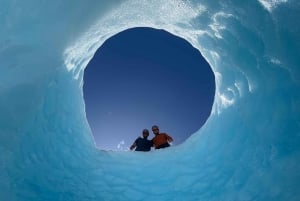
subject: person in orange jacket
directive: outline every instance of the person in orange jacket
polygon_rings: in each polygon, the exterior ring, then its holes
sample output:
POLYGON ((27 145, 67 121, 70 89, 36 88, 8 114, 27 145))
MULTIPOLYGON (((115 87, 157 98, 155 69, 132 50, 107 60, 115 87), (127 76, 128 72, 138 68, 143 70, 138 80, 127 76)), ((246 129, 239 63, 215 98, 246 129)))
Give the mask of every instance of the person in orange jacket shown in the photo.
POLYGON ((173 141, 173 138, 167 134, 165 133, 160 133, 159 131, 159 127, 157 125, 153 125, 152 128, 152 132, 153 132, 155 136, 152 140, 153 144, 155 148, 155 149, 159 149, 169 147, 170 145, 169 143, 173 141))

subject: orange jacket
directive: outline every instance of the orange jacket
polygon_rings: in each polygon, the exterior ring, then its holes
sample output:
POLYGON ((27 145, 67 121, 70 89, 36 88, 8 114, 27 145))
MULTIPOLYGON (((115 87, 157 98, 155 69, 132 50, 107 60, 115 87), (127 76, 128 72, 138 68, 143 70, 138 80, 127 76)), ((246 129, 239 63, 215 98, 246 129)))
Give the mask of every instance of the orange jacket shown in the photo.
POLYGON ((166 143, 174 141, 172 140, 174 139, 165 133, 161 133, 157 135, 152 139, 154 146, 155 147, 157 147, 161 145, 166 143))

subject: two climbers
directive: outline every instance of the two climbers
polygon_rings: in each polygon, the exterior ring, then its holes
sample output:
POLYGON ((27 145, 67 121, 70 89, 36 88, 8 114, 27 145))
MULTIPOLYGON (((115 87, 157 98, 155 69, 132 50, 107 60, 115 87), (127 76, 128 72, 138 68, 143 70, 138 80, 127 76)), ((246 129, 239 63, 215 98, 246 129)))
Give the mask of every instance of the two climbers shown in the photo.
POLYGON ((134 143, 131 145, 130 150, 133 150, 135 147, 135 151, 150 151, 152 146, 153 147, 156 149, 159 149, 169 147, 170 145, 169 143, 173 141, 173 138, 166 133, 161 133, 159 132, 159 128, 157 125, 153 125, 155 126, 152 126, 152 131, 155 136, 151 139, 153 140, 148 140, 149 133, 148 129, 144 129, 143 132, 143 138, 140 137, 136 139, 134 143))

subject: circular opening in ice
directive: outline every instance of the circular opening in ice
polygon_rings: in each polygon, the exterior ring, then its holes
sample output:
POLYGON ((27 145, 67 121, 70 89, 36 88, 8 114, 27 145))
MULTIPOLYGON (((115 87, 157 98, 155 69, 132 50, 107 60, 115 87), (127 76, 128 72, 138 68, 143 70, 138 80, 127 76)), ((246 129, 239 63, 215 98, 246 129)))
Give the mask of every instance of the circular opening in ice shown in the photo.
POLYGON ((185 40, 173 35, 168 32, 151 28, 132 28, 119 33, 106 40, 96 53, 85 69, 84 78, 84 95, 87 117, 91 129, 97 146, 101 149, 108 150, 127 150, 136 138, 142 135, 142 130, 146 128, 150 130, 149 140, 154 137, 151 131, 151 126, 155 124, 159 125, 162 132, 166 132, 174 138, 173 145, 180 144, 204 125, 211 112, 215 91, 215 81, 213 71, 197 49, 185 40))

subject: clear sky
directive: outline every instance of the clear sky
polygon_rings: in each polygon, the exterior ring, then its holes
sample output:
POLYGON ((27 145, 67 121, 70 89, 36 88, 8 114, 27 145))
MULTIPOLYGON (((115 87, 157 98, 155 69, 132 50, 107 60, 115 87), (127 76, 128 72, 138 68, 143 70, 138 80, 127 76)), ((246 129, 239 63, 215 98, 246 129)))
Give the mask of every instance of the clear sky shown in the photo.
POLYGON ((215 90, 215 84, 214 75, 209 65, 201 55, 199 51, 191 46, 188 42, 165 31, 148 28, 134 28, 122 32, 108 39, 98 50, 86 68, 84 76, 84 96, 86 107, 87 117, 97 145, 100 149, 111 150, 126 150, 137 137, 141 135, 143 129, 147 128, 150 132, 149 140, 154 137, 150 127, 155 124, 159 126, 161 132, 166 132, 174 138, 173 147, 183 142, 204 124, 211 112, 215 90))

